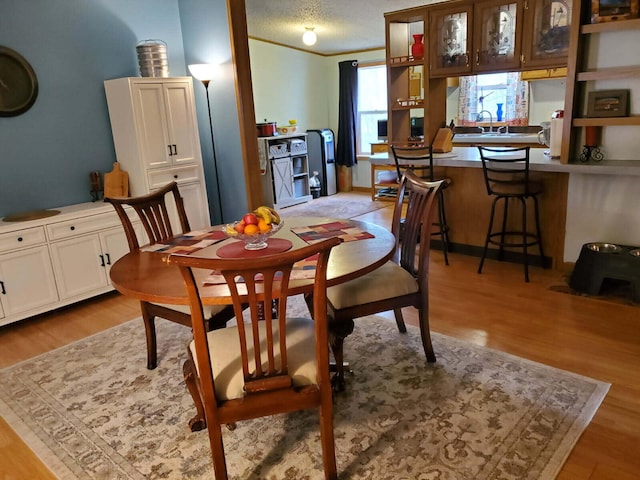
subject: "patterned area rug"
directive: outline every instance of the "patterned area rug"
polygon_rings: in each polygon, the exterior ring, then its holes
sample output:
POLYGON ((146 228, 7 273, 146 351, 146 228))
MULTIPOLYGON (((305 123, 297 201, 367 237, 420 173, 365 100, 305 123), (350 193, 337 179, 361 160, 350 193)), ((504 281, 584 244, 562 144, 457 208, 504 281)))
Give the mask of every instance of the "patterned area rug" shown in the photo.
POLYGON ((296 205, 278 210, 282 217, 304 216, 345 218, 351 218, 392 205, 388 202, 373 201, 368 197, 364 196, 356 199, 352 197, 347 198, 339 194, 336 195, 321 197, 302 204, 296 205))
MULTIPOLYGON (((356 373, 348 378, 348 391, 336 397, 334 423, 338 469, 342 479, 436 479, 440 480, 487 479, 553 479, 607 392, 610 385, 434 333, 433 337, 438 363, 426 364, 416 327, 401 335, 393 322, 376 316, 357 320, 356 330, 346 343, 346 355, 356 373)), ((170 322, 158 321, 159 367, 153 371, 145 370, 145 342, 141 320, 135 320, 0 372, 0 413, 60 479, 213 479, 207 433, 191 433, 186 424, 195 411, 182 380, 182 367, 190 331, 170 322)), ((309 411, 239 423, 236 431, 223 430, 230 476, 235 479, 314 479, 322 477, 317 412, 309 411)))

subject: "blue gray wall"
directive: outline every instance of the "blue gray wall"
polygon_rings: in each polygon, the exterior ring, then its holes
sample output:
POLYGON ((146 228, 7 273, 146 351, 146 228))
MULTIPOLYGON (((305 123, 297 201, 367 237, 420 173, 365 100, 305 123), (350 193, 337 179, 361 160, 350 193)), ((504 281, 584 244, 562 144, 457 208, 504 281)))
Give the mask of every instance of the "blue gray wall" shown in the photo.
MULTIPOLYGON (((161 39, 167 43, 170 72, 173 76, 187 75, 185 57, 204 62, 209 49, 197 42, 210 42, 220 54, 226 49, 227 62, 230 55, 225 0, 194 1, 184 0, 2 0, 0 19, 0 45, 15 49, 30 62, 38 77, 39 93, 35 104, 28 112, 16 117, 0 117, 0 216, 36 209, 49 208, 90 201, 88 173, 95 170, 110 172, 115 156, 103 86, 104 79, 139 75, 135 46, 142 39, 161 39), (189 47, 198 53, 185 54, 182 32, 187 32, 189 47), (193 28, 180 21, 198 20, 193 28), (208 32, 204 36, 196 33, 201 29, 208 32), (181 19, 181 8, 187 12, 181 19)), ((217 200, 211 162, 210 142, 204 93, 196 83, 196 97, 208 194, 214 211, 217 200)), ((220 126, 220 149, 240 151, 233 84, 225 79, 222 90, 215 94, 233 103, 233 124, 220 126)), ((239 158, 226 159, 223 154, 217 158, 223 169, 226 162, 233 162, 232 174, 227 181, 243 188, 243 173, 236 168, 239 158)), ((227 203, 241 206, 240 213, 246 209, 246 194, 237 192, 227 203)), ((233 208, 228 217, 238 216, 233 208)))

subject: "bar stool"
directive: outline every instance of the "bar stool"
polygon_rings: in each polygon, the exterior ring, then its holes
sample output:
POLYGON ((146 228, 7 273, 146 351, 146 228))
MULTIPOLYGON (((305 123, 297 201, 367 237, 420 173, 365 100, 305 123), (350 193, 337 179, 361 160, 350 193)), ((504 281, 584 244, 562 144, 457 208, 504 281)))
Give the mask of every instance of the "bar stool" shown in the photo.
POLYGON ((530 147, 514 148, 490 148, 478 146, 483 169, 485 184, 489 196, 494 197, 492 203, 489 223, 482 256, 477 273, 481 273, 490 243, 499 247, 498 259, 502 261, 505 248, 522 248, 525 277, 525 281, 529 283, 528 260, 528 248, 538 244, 541 261, 544 266, 544 257, 539 217, 538 201, 537 197, 542 191, 541 183, 530 180, 529 171, 529 153, 530 147), (510 199, 518 200, 521 205, 521 230, 508 230, 507 223, 510 199), (527 231, 527 202, 529 198, 533 199, 536 232, 532 233, 527 231), (496 207, 501 200, 504 206, 501 226, 498 230, 493 227, 496 207))
POLYGON ((391 145, 391 151, 395 162, 398 179, 398 183, 402 177, 402 169, 408 169, 413 171, 421 178, 431 182, 443 180, 442 188, 438 189, 438 220, 433 223, 437 230, 432 230, 431 235, 440 236, 442 242, 444 255, 445 264, 449 266, 448 254, 449 248, 449 227, 446 219, 446 215, 444 199, 444 192, 451 184, 451 179, 447 178, 437 178, 434 171, 432 146, 428 145, 421 145, 417 146, 411 145, 405 146, 391 145), (401 167, 400 161, 404 162, 401 167))

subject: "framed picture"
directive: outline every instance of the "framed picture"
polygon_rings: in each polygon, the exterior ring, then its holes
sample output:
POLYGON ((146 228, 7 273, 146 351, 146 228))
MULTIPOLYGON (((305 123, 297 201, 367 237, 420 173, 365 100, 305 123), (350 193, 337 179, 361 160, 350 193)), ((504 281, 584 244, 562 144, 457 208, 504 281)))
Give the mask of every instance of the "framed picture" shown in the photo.
POLYGON ((639 0, 592 0, 592 10, 591 23, 596 23, 634 18, 638 17, 639 13, 639 0))
POLYGON ((629 116, 629 90, 603 90, 601 91, 592 91, 588 94, 587 117, 624 117, 629 116))

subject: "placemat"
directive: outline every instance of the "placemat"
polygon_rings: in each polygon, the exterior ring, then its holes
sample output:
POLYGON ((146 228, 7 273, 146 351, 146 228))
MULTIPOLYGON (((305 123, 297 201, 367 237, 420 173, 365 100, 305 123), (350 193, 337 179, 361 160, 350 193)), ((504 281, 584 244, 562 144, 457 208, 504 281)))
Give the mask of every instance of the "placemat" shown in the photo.
MULTIPOLYGON (((293 266, 290 276, 290 280, 311 279, 315 278, 315 276, 319 254, 315 254, 305 259, 297 262, 293 266)), ((204 285, 211 284, 225 284, 226 280, 219 270, 214 270, 203 282, 204 285)), ((243 277, 237 277, 235 282, 240 283, 244 282, 243 277)), ((276 277, 277 278, 281 276, 281 272, 277 272, 276 277)))
POLYGON ((216 253, 220 258, 256 258, 283 252, 288 251, 292 246, 292 242, 286 239, 276 238, 270 238, 266 240, 267 244, 266 248, 259 250, 247 250, 244 248, 245 244, 243 241, 237 241, 219 248, 216 253))
POLYGON ((354 222, 348 221, 338 221, 303 227, 295 227, 290 230, 306 242, 310 244, 316 243, 329 238, 337 237, 341 238, 344 242, 356 241, 370 238, 374 238, 374 235, 359 228, 354 222))
POLYGON ((149 252, 175 253, 188 255, 207 247, 227 238, 227 234, 217 228, 216 230, 207 230, 191 231, 175 237, 164 243, 149 245, 141 248, 141 251, 149 252))

